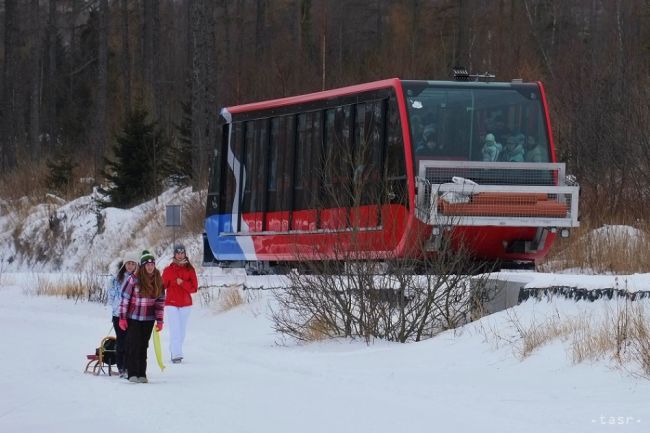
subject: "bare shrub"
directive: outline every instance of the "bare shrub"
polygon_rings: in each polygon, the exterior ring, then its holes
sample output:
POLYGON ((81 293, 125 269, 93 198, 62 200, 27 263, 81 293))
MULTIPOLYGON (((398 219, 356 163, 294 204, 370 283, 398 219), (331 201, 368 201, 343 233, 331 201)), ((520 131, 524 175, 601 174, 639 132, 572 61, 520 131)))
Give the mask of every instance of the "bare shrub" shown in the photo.
MULTIPOLYGON (((377 147, 372 145, 372 119, 368 119, 367 134, 353 145, 341 138, 341 143, 322 156, 320 173, 312 173, 310 180, 317 184, 313 207, 329 216, 327 245, 300 246, 293 254, 298 258, 300 271, 289 273, 289 287, 275 292, 276 306, 272 312, 273 327, 277 332, 301 341, 309 341, 315 338, 358 337, 368 341, 375 339, 404 342, 421 340, 466 323, 471 315, 473 293, 483 286, 480 278, 474 280, 472 288, 468 274, 476 273, 482 264, 475 264, 463 245, 462 239, 452 239, 451 232, 446 231, 435 246, 430 245, 423 232, 420 237, 421 241, 408 255, 415 258, 394 257, 390 250, 380 251, 368 234, 368 226, 373 226, 373 216, 378 224, 383 206, 405 198, 404 184, 392 180, 378 164, 377 147)), ((395 239, 385 242, 397 244, 395 239)))
MULTIPOLYGON (((383 274, 376 273, 376 263, 369 261, 356 261, 354 271, 337 272, 327 268, 334 265, 326 261, 312 263, 308 274, 293 272, 288 276, 290 284, 287 289, 274 293, 278 306, 272 312, 273 327, 276 331, 302 341, 326 338, 347 337, 359 337, 369 341, 375 338, 401 342, 418 341, 434 336, 441 332, 461 326, 470 320, 474 294, 468 275, 464 273, 466 264, 463 255, 446 254, 434 259, 388 261, 389 270, 383 274), (426 269, 426 273, 420 274, 414 272, 415 268, 426 269)), ((486 277, 482 276, 476 284, 480 286, 486 277)))

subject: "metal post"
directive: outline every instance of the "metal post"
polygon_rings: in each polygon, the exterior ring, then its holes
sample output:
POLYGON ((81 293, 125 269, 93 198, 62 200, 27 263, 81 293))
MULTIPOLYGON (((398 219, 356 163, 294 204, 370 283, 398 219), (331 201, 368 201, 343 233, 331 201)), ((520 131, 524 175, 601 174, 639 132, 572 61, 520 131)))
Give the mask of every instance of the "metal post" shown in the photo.
POLYGON ((176 242, 176 228, 181 226, 181 205, 166 205, 166 227, 172 227, 172 247, 176 242))

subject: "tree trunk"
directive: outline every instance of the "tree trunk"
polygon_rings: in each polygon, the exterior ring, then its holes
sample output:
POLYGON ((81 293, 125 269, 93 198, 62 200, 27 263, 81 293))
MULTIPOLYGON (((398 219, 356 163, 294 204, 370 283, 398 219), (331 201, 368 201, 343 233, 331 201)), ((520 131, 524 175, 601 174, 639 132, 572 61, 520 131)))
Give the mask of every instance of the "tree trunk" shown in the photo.
POLYGON ((99 20, 98 55, 97 83, 96 106, 95 141, 95 153, 96 169, 101 171, 103 158, 106 146, 107 134, 107 120, 106 116, 107 112, 108 66, 108 35, 110 27, 108 3, 108 0, 100 0, 99 20))
POLYGON ((143 78, 144 100, 152 113, 153 117, 156 121, 160 121, 161 111, 160 78, 159 74, 160 54, 159 50, 160 42, 160 5, 159 0, 144 0, 143 29, 143 78))
POLYGON ((48 27, 48 71, 47 75, 49 84, 46 86, 47 100, 47 115, 48 129, 50 149, 53 149, 57 142, 57 125, 56 90, 57 72, 56 55, 57 37, 56 14, 56 0, 49 0, 48 27))
POLYGON ((153 80, 153 10, 153 0, 143 0, 142 36, 142 76, 143 82, 142 86, 143 92, 143 101, 147 109, 152 113, 154 109, 152 84, 153 80))
POLYGON ((266 0, 256 0, 256 13, 255 36, 255 58, 259 60, 262 58, 263 53, 264 49, 264 45, 266 42, 265 22, 266 4, 266 0))
POLYGON ((124 107, 125 119, 131 112, 131 102, 132 98, 131 91, 131 66, 130 57, 129 34, 128 0, 121 0, 121 36, 122 40, 121 67, 122 80, 124 87, 124 107))
POLYGON ((30 51, 33 53, 30 59, 30 74, 31 78, 30 83, 31 87, 30 98, 30 124, 29 131, 30 155, 32 160, 38 160, 40 153, 40 102, 41 70, 40 66, 41 52, 40 21, 40 15, 39 0, 32 0, 31 5, 31 46, 30 51))
POLYGON ((537 24, 530 9, 529 0, 523 0, 523 4, 530 27, 531 33, 534 39, 545 66, 551 78, 555 78, 554 71, 549 57, 543 41, 542 40, 538 30, 537 29, 537 24))
POLYGON ((198 187, 201 176, 206 146, 205 133, 207 125, 205 116, 206 110, 206 90, 207 86, 206 79, 206 21, 205 17, 206 11, 204 0, 193 0, 191 12, 192 34, 192 81, 191 85, 192 133, 192 160, 193 186, 198 187))
POLYGON ((469 72, 471 67, 470 63, 469 46, 470 20, 471 16, 471 9, 470 0, 459 0, 459 17, 458 24, 457 43, 455 65, 467 67, 469 72))
POLYGON ((0 136, 0 156, 1 160, 0 166, 4 169, 9 169, 15 167, 16 163, 16 147, 14 120, 16 116, 15 107, 16 80, 14 78, 14 73, 16 66, 16 48, 18 28, 17 18, 18 12, 15 0, 5 0, 5 21, 4 58, 1 113, 2 117, 2 130, 0 136))
POLYGON ((243 85, 242 78, 245 75, 243 69, 243 62, 245 51, 244 40, 246 33, 244 26, 245 0, 237 0, 236 7, 236 21, 238 30, 237 35, 237 63, 236 82, 235 101, 241 102, 241 94, 243 85))
POLYGON ((207 123, 204 154, 201 157, 201 168, 199 180, 200 185, 205 185, 207 181, 207 176, 212 158, 215 149, 218 120, 218 106, 219 96, 218 85, 217 44, 217 24, 215 16, 216 10, 215 2, 209 2, 208 13, 206 51, 207 49, 207 68, 206 68, 208 87, 206 90, 206 109, 205 114, 207 123))
POLYGON ((161 30, 160 17, 160 0, 153 0, 153 6, 152 13, 153 17, 152 22, 153 26, 152 33, 152 79, 155 114, 156 122, 161 122, 163 109, 162 84, 161 58, 160 43, 160 34, 161 30))

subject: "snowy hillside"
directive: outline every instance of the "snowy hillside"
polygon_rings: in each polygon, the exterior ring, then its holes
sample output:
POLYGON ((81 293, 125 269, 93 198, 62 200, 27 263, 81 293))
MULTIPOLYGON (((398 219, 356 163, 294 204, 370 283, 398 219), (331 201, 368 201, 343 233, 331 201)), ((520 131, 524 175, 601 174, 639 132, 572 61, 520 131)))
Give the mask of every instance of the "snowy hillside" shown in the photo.
MULTIPOLYGON (((50 195, 44 203, 30 204, 27 198, 11 207, 0 202, 1 215, 0 220, 0 258, 6 270, 22 270, 45 271, 99 269, 104 272, 128 251, 139 252, 144 249, 149 249, 157 255, 169 255, 174 234, 172 228, 165 226, 165 207, 169 204, 180 204, 186 208, 188 203, 196 199, 197 194, 189 188, 171 188, 155 199, 127 210, 113 208, 97 209, 93 196, 84 196, 67 203, 56 197, 50 195)), ((182 239, 192 257, 201 258, 202 242, 199 234, 182 239)))

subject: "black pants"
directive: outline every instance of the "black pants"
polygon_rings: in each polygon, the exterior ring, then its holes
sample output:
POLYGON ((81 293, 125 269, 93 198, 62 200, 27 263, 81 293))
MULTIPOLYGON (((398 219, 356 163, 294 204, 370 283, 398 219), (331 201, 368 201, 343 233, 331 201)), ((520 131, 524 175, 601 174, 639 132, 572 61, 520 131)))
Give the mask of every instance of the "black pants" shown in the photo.
POLYGON ((138 377, 146 377, 147 361, 147 352, 149 341, 153 327, 155 321, 141 321, 128 319, 128 326, 126 336, 127 345, 126 364, 129 377, 135 376, 138 377))
POLYGON ((116 364, 119 372, 126 369, 126 332, 119 328, 119 317, 113 316, 112 320, 116 335, 116 364))

